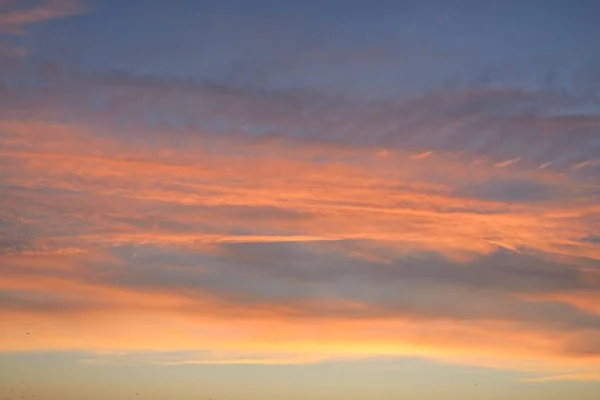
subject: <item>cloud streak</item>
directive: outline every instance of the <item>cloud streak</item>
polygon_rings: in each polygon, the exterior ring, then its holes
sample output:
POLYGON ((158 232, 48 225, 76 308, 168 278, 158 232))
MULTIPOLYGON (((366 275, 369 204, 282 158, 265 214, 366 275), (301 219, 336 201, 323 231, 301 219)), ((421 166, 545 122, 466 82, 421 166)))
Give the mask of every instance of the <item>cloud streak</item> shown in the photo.
POLYGON ((7 59, 17 59, 26 57, 28 54, 28 49, 23 46, 16 46, 5 44, 11 36, 21 36, 27 33, 26 28, 38 24, 83 13, 85 9, 78 0, 37 0, 32 3, 17 0, 13 2, 9 1, 5 3, 0 2, 0 60, 7 59))
POLYGON ((34 4, 27 7, 19 7, 19 2, 16 2, 16 6, 0 13, 0 30, 4 33, 19 34, 23 33, 23 28, 27 25, 39 23, 78 14, 82 12, 83 8, 77 0, 42 0, 34 4))

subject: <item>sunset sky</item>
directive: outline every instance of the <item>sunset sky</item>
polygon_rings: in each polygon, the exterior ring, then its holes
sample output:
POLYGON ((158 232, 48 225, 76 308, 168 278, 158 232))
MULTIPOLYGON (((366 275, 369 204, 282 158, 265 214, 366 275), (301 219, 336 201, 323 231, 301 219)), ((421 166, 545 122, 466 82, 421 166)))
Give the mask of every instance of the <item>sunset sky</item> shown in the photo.
POLYGON ((508 400, 597 400, 600 387, 600 1, 588 0, 0 0, 0 399, 63 400, 312 400, 508 400))

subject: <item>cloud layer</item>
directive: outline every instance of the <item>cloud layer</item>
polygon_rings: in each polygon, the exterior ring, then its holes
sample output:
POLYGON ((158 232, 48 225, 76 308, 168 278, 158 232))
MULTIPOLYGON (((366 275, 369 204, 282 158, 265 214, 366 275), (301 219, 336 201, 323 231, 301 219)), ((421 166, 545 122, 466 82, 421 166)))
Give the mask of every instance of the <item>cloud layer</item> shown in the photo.
MULTIPOLYGON (((38 63, 27 70, 17 61, 3 66, 0 90, 0 324, 0 351, 49 350, 87 350, 98 355, 87 362, 108 362, 125 354, 137 360, 170 364, 201 363, 304 363, 336 358, 420 356, 438 360, 528 371, 540 379, 600 379, 600 149, 598 116, 589 97, 558 91, 490 87, 470 90, 429 92, 421 96, 364 102, 311 91, 263 91, 161 77, 141 77, 122 72, 104 73, 75 72, 62 65, 38 63)), ((77 12, 69 2, 0 14, 0 28, 12 34, 27 24, 77 12)))

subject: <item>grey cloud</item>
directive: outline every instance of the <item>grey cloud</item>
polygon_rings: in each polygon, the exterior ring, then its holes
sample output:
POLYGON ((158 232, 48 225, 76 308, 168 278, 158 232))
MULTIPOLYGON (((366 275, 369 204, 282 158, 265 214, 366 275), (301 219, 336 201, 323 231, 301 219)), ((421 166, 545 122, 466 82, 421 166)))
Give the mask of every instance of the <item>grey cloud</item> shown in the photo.
MULTIPOLYGON (((220 256, 223 260, 234 263, 241 269, 248 269, 269 276, 277 276, 287 280, 300 280, 308 282, 334 282, 338 279, 350 278, 362 281, 367 285, 376 285, 388 282, 428 282, 467 288, 478 288, 509 293, 520 293, 527 294, 576 290, 600 291, 600 286, 580 279, 579 269, 545 258, 503 250, 479 257, 467 262, 455 263, 434 253, 401 257, 394 254, 387 254, 388 262, 384 263, 346 256, 347 252, 362 248, 385 257, 385 251, 369 247, 375 245, 371 242, 349 241, 341 241, 339 249, 335 252, 322 248, 318 245, 267 243, 222 244, 220 256)), ((600 277, 600 263, 597 273, 600 277)))
POLYGON ((485 200, 522 203, 538 202, 559 201, 568 199, 570 197, 575 197, 575 193, 569 193, 570 188, 561 187, 556 184, 545 183, 530 181, 520 178, 508 178, 500 179, 496 178, 482 183, 472 183, 470 182, 460 186, 454 193, 460 196, 485 200))
POLYGON ((212 132, 242 132, 253 138, 257 132, 275 133, 291 140, 326 140, 341 146, 381 146, 418 151, 461 152, 476 158, 484 155, 497 162, 519 157, 524 166, 535 168, 550 162, 550 168, 566 170, 582 162, 600 157, 600 146, 596 134, 600 124, 597 113, 571 113, 573 109, 589 107, 594 101, 561 92, 527 91, 505 88, 436 92, 408 99, 376 100, 362 103, 349 98, 301 90, 253 90, 175 78, 135 77, 122 72, 99 76, 85 76, 68 72, 47 72, 48 87, 43 89, 24 88, 7 92, 2 100, 6 103, 3 112, 18 115, 29 109, 44 114, 49 112, 56 118, 67 115, 76 120, 85 114, 87 121, 128 121, 132 124, 170 125, 172 130, 193 129, 212 132))
MULTIPOLYGON (((14 278, 30 279, 45 276, 94 285, 114 287, 132 291, 174 293, 194 299, 209 294, 230 304, 244 307, 277 304, 286 307, 288 316, 367 319, 378 318, 471 321, 499 321, 546 330, 558 330, 567 332, 600 331, 600 316, 583 311, 568 304, 555 301, 531 301, 519 296, 556 293, 600 293, 599 280, 581 280, 579 270, 537 257, 501 252, 467 262, 451 262, 435 255, 398 257, 388 262, 370 261, 346 255, 345 249, 316 244, 284 243, 215 244, 207 250, 151 245, 131 245, 114 247, 110 250, 116 259, 88 260, 76 271, 56 271, 41 267, 17 268, 9 262, 0 269, 14 278), (347 300, 365 305, 362 309, 344 305, 347 300)), ((4 307, 43 311, 53 309, 68 312, 100 305, 56 299, 49 301, 3 293, 4 307)), ((183 311, 194 312, 194 306, 187 306, 183 311)), ((358 247, 358 243, 346 242, 347 246, 358 247)))
POLYGON ((321 249, 298 244, 223 244, 224 253, 206 254, 189 251, 172 252, 156 247, 121 248, 121 257, 127 260, 127 267, 102 268, 102 274, 91 277, 104 283, 134 290, 143 289, 183 293, 193 297, 202 293, 209 293, 234 304, 247 306, 274 303, 288 306, 290 315, 323 317, 370 318, 374 317, 476 321, 499 320, 546 329, 575 330, 600 329, 600 316, 585 312, 565 303, 546 301, 528 301, 514 295, 586 290, 591 292, 600 290, 596 285, 579 281, 576 272, 533 258, 512 259, 506 254, 476 261, 466 265, 453 265, 448 262, 421 259, 389 265, 353 259, 321 249), (356 309, 329 303, 333 300, 361 302, 366 309, 356 309), (129 255, 137 252, 137 257, 133 260, 129 255))

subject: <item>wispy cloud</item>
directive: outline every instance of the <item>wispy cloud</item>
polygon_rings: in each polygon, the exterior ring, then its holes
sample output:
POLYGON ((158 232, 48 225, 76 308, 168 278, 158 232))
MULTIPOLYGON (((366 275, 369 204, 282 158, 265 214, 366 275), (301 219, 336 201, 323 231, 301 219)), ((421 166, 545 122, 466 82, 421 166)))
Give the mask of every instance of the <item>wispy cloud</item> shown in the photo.
POLYGON ((5 33, 18 34, 22 33, 25 26, 81 13, 84 9, 78 0, 41 0, 33 5, 18 1, 8 4, 8 10, 5 10, 0 13, 0 29, 5 33))
POLYGON ((48 86, 3 87, 0 113, 0 314, 15 322, 0 332, 0 350, 80 350, 128 353, 182 352, 178 357, 141 360, 165 363, 295 363, 347 357, 420 356, 444 361, 526 370, 551 375, 597 377, 599 356, 600 314, 595 302, 600 289, 599 182, 592 172, 599 154, 596 132, 600 119, 590 116, 563 117, 519 107, 531 99, 548 109, 578 102, 569 96, 496 90, 431 94, 418 99, 359 103, 344 99, 335 102, 317 93, 245 91, 200 83, 138 78, 124 74, 84 76, 47 65, 42 70, 48 86))
MULTIPOLYGON (((24 1, 16 0, 18 1, 0 2, 0 35, 6 36, 9 35, 24 35, 28 26, 83 13, 85 9, 79 0, 37 0, 33 3, 24 1)), ((21 46, 10 46, 3 43, 2 38, 4 37, 0 36, 0 57, 23 57, 27 55, 27 49, 21 46)))

